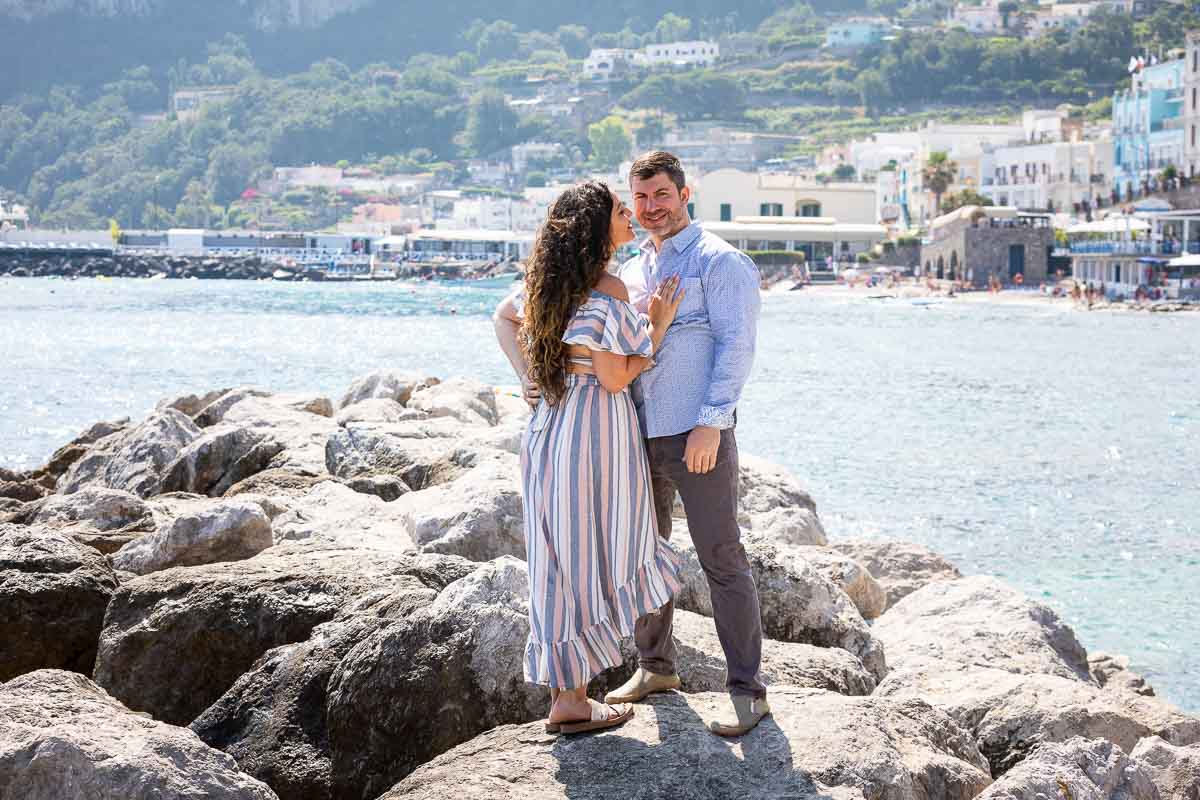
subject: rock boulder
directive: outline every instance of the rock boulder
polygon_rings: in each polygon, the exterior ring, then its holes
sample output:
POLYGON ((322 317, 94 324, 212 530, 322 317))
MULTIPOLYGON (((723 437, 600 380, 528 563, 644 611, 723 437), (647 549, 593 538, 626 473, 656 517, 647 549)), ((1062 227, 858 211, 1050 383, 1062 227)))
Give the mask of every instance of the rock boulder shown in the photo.
MULTIPOLYGON (((803 558, 803 549, 751 539, 744 544, 759 593, 764 637, 781 641, 803 643, 823 647, 840 647, 856 657, 878 681, 888 672, 883 649, 848 596, 803 558)), ((673 540, 682 558, 682 587, 675 600, 676 607, 711 617, 713 612, 708 584, 691 539, 674 536, 673 540)))
POLYGON ((891 607, 904 597, 934 581, 954 580, 963 577, 956 567, 940 555, 920 545, 899 541, 850 540, 831 543, 832 548, 862 564, 887 593, 887 607, 891 607))
POLYGON ((153 413, 139 425, 110 435, 99 441, 58 480, 58 493, 71 494, 89 486, 100 486, 127 491, 144 498, 160 493, 165 470, 189 444, 200 436, 200 429, 185 415, 173 409, 165 409, 153 413))
POLYGON ((1118 746, 1100 739, 1089 740, 1078 737, 1061 743, 1049 743, 1038 746, 1022 763, 996 781, 979 796, 979 800, 1041 800, 1064 797, 1073 800, 1159 800, 1159 793, 1146 770, 1127 756, 1118 746))
POLYGON ((225 800, 278 800, 266 785, 240 772, 233 758, 202 743, 193 732, 155 721, 129 710, 84 676, 59 670, 39 670, 0 684, 0 761, 0 797, 24 800, 159 800, 163 798, 221 798, 225 800))
POLYGON ((540 723, 497 727, 425 764, 383 795, 379 800, 432 800, 454 795, 480 800, 606 800, 610 798, 655 798, 661 800, 788 798, 850 800, 971 800, 990 783, 986 765, 971 739, 950 718, 918 701, 900 703, 869 697, 851 698, 819 690, 775 686, 770 696, 773 714, 748 735, 728 741, 706 731, 704 721, 727 710, 728 700, 724 693, 655 695, 636 707, 635 718, 618 729, 576 737, 555 737, 543 733, 540 723))
POLYGON ((0 628, 0 682, 40 668, 61 668, 91 676, 106 607, 119 586, 116 575, 100 553, 75 541, 69 535, 40 526, 0 525, 0 628))
POLYGON ((189 567, 177 567, 139 577, 123 584, 108 606, 96 661, 96 682, 134 710, 149 712, 157 719, 185 726, 216 700, 271 647, 307 640, 314 626, 330 620, 351 600, 374 590, 391 576, 409 574, 415 569, 412 557, 359 549, 325 550, 293 547, 272 548, 244 561, 189 567))

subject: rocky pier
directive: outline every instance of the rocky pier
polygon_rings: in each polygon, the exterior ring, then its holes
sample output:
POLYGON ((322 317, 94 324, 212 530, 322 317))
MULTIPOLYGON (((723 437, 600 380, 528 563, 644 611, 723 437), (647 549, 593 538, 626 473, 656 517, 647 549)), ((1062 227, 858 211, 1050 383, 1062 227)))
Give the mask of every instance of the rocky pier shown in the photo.
MULTIPOLYGON (((335 399, 237 387, 163 400, 146 419, 98 422, 33 471, 0 470, 0 782, 3 800, 194 797, 305 800, 576 798, 926 800, 1193 800, 1200 795, 1200 719, 1164 702, 1122 657, 1088 652, 1054 610, 989 576, 965 576, 937 552, 903 541, 830 541, 810 496, 787 470, 747 455, 742 460, 738 519, 763 602, 764 670, 774 714, 741 739, 719 740, 701 722, 723 703, 724 667, 705 580, 681 519, 672 538, 686 565, 675 625, 683 690, 654 697, 621 729, 575 737, 549 736, 541 725, 549 695, 521 678, 528 598, 517 452, 528 412, 516 395, 469 379, 441 379, 387 370, 361 377, 335 399)), ((631 674, 636 656, 627 644, 624 663, 593 681, 596 697, 631 674)))

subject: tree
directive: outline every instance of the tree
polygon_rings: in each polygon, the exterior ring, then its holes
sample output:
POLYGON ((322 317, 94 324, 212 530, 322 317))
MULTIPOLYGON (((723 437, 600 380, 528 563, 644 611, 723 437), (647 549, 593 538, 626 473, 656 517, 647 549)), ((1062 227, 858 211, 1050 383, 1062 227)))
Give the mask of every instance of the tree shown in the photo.
POLYGON ((496 90, 486 90, 474 95, 469 106, 466 133, 466 143, 474 154, 481 157, 503 149, 517 143, 520 121, 518 116, 509 105, 504 95, 496 90))
POLYGON ((942 151, 931 152, 922 172, 922 178, 926 189, 934 194, 935 208, 940 208, 943 195, 954 182, 957 176, 958 165, 954 161, 950 160, 947 153, 942 151))
POLYGON ((213 216, 212 199, 204 185, 200 180, 192 180, 188 185, 184 195, 177 206, 174 215, 177 224, 195 228, 208 228, 213 216))
POLYGON ((692 28, 692 21, 687 18, 668 12, 659 20, 654 29, 654 39, 661 44, 687 40, 690 36, 692 28))
POLYGON ((636 140, 637 144, 640 148, 647 149, 661 144, 665 133, 665 129, 662 120, 658 117, 648 117, 636 131, 636 140))
POLYGON ((949 194, 941 203, 940 208, 942 213, 948 213, 966 206, 993 206, 992 200, 969 188, 964 188, 961 192, 949 194))
POLYGON ((907 0, 868 0, 868 8, 874 13, 891 18, 896 16, 903 7, 907 5, 907 0))
POLYGON ((211 152, 206 177, 206 185, 212 199, 218 204, 226 208, 241 195, 248 185, 254 172, 265 163, 265 157, 259 148, 242 145, 234 142, 227 142, 218 146, 211 152))
POLYGON ((889 92, 889 87, 887 82, 879 71, 875 69, 868 69, 860 73, 854 81, 862 104, 869 114, 877 115, 887 107, 889 92))
POLYGON ((833 171, 832 176, 834 180, 841 181, 846 181, 853 180, 856 174, 856 170, 854 166, 849 164, 839 164, 833 171))
POLYGON ((592 161, 601 169, 614 169, 628 156, 633 142, 622 120, 613 114, 602 120, 589 126, 588 136, 592 152, 592 161))
POLYGON ((520 46, 520 39, 515 25, 504 20, 497 20, 482 29, 476 41, 476 51, 481 63, 512 59, 516 57, 520 46))
POLYGON ((569 58, 574 59, 581 59, 586 57, 590 50, 588 29, 581 25, 564 25, 557 28, 556 35, 557 41, 569 58))

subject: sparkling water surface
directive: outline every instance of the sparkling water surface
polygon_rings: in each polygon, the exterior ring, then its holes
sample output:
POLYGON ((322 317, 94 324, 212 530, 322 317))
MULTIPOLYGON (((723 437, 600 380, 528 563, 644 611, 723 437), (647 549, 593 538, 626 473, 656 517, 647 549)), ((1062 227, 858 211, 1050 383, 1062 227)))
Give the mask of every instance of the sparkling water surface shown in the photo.
MULTIPOLYGON (((1051 605, 1074 627, 1088 650, 1125 653, 1166 699, 1200 713, 1200 623, 1200 314, 1090 314, 1049 307, 959 303, 919 306, 903 300, 862 302, 787 292, 765 298, 757 364, 739 411, 740 447, 789 466, 814 494, 830 537, 902 538, 926 544, 955 561, 965 573, 995 574, 1051 605)), ((490 312, 505 290, 461 284, 290 284, 270 282, 0 279, 0 466, 32 468, 94 420, 143 415, 162 397, 238 385, 337 395, 358 375, 382 367, 512 384, 512 375, 492 336, 490 312)))

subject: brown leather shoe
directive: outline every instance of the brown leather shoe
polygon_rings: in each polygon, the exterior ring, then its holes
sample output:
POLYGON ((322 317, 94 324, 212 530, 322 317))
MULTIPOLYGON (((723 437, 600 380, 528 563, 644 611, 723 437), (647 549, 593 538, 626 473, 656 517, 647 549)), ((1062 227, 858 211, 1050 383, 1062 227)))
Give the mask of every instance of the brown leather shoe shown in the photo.
POLYGON ((605 698, 605 703, 611 704, 620 703, 632 703, 641 701, 647 696, 654 693, 675 690, 679 688, 681 684, 678 674, 664 675, 651 672, 639 667, 628 681, 620 687, 608 693, 605 698))
POLYGON ((742 735, 753 729, 763 718, 771 713, 769 705, 766 698, 755 698, 744 695, 731 695, 731 699, 736 718, 735 720, 715 720, 710 722, 709 730, 718 735, 728 737, 734 737, 742 735))

